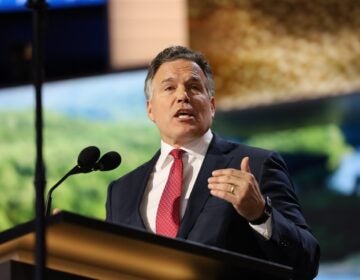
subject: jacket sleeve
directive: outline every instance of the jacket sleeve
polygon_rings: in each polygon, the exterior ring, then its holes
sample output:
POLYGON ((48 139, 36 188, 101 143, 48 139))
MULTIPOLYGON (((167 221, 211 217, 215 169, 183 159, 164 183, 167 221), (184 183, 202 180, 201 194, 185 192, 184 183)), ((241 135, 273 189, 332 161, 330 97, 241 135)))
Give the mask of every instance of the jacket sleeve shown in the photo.
POLYGON ((317 275, 320 253, 319 245, 306 222, 297 199, 293 185, 284 162, 278 154, 272 153, 269 157, 265 159, 260 175, 259 183, 261 191, 264 196, 269 196, 272 202, 272 234, 270 239, 266 240, 259 235, 258 240, 260 246, 269 260, 288 265, 294 268, 294 279, 312 279, 317 275))

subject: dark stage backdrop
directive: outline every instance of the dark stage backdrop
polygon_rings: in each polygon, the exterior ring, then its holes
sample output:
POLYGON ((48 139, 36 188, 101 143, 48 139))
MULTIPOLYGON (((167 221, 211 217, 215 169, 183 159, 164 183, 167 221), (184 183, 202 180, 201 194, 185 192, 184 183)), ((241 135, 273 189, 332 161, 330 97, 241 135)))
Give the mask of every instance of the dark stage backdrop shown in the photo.
MULTIPOLYGON (((42 29, 44 41, 44 58, 45 78, 49 80, 104 72, 108 70, 109 60, 107 8, 107 0, 76 0, 72 1, 60 0, 47 0, 48 8, 43 17, 45 23, 42 29)), ((32 11, 24 6, 27 1, 3 0, 0 3, 0 86, 23 83, 31 82, 32 28, 32 11)))

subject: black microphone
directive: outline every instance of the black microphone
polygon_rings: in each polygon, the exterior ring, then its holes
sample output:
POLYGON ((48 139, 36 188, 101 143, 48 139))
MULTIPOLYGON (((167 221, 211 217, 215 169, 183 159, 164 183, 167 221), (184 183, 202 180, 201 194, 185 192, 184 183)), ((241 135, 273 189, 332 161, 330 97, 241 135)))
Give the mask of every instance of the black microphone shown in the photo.
POLYGON ((93 146, 89 146, 89 147, 84 148, 80 153, 78 157, 78 163, 73 169, 71 174, 70 175, 81 173, 86 173, 91 172, 93 168, 98 160, 100 156, 100 151, 97 147, 93 146))
POLYGON ((121 157, 120 154, 114 151, 110 151, 103 155, 93 168, 93 171, 98 171, 96 170, 103 171, 107 171, 112 170, 116 168, 120 165, 121 161, 121 157))
POLYGON ((75 174, 91 172, 96 164, 100 156, 100 151, 97 147, 93 146, 89 146, 89 147, 84 148, 80 153, 78 157, 78 164, 74 167, 62 178, 49 190, 47 197, 46 210, 45 215, 48 216, 50 215, 52 197, 51 196, 53 191, 68 177, 75 174))

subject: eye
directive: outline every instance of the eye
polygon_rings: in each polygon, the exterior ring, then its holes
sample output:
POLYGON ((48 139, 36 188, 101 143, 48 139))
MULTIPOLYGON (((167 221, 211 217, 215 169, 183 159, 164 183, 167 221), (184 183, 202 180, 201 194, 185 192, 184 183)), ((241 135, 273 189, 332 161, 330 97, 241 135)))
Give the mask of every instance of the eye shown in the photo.
POLYGON ((192 92, 201 92, 202 90, 202 89, 201 85, 194 83, 195 84, 191 84, 188 86, 188 90, 190 90, 192 92))
POLYGON ((172 91, 176 88, 174 86, 170 85, 166 86, 164 88, 165 91, 172 91))

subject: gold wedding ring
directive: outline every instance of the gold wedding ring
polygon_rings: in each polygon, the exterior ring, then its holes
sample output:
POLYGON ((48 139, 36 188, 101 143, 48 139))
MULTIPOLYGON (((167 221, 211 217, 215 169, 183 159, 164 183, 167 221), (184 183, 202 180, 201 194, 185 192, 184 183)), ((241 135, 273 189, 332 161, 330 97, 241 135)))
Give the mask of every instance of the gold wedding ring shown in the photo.
POLYGON ((230 193, 234 195, 235 186, 233 185, 231 185, 230 193))

